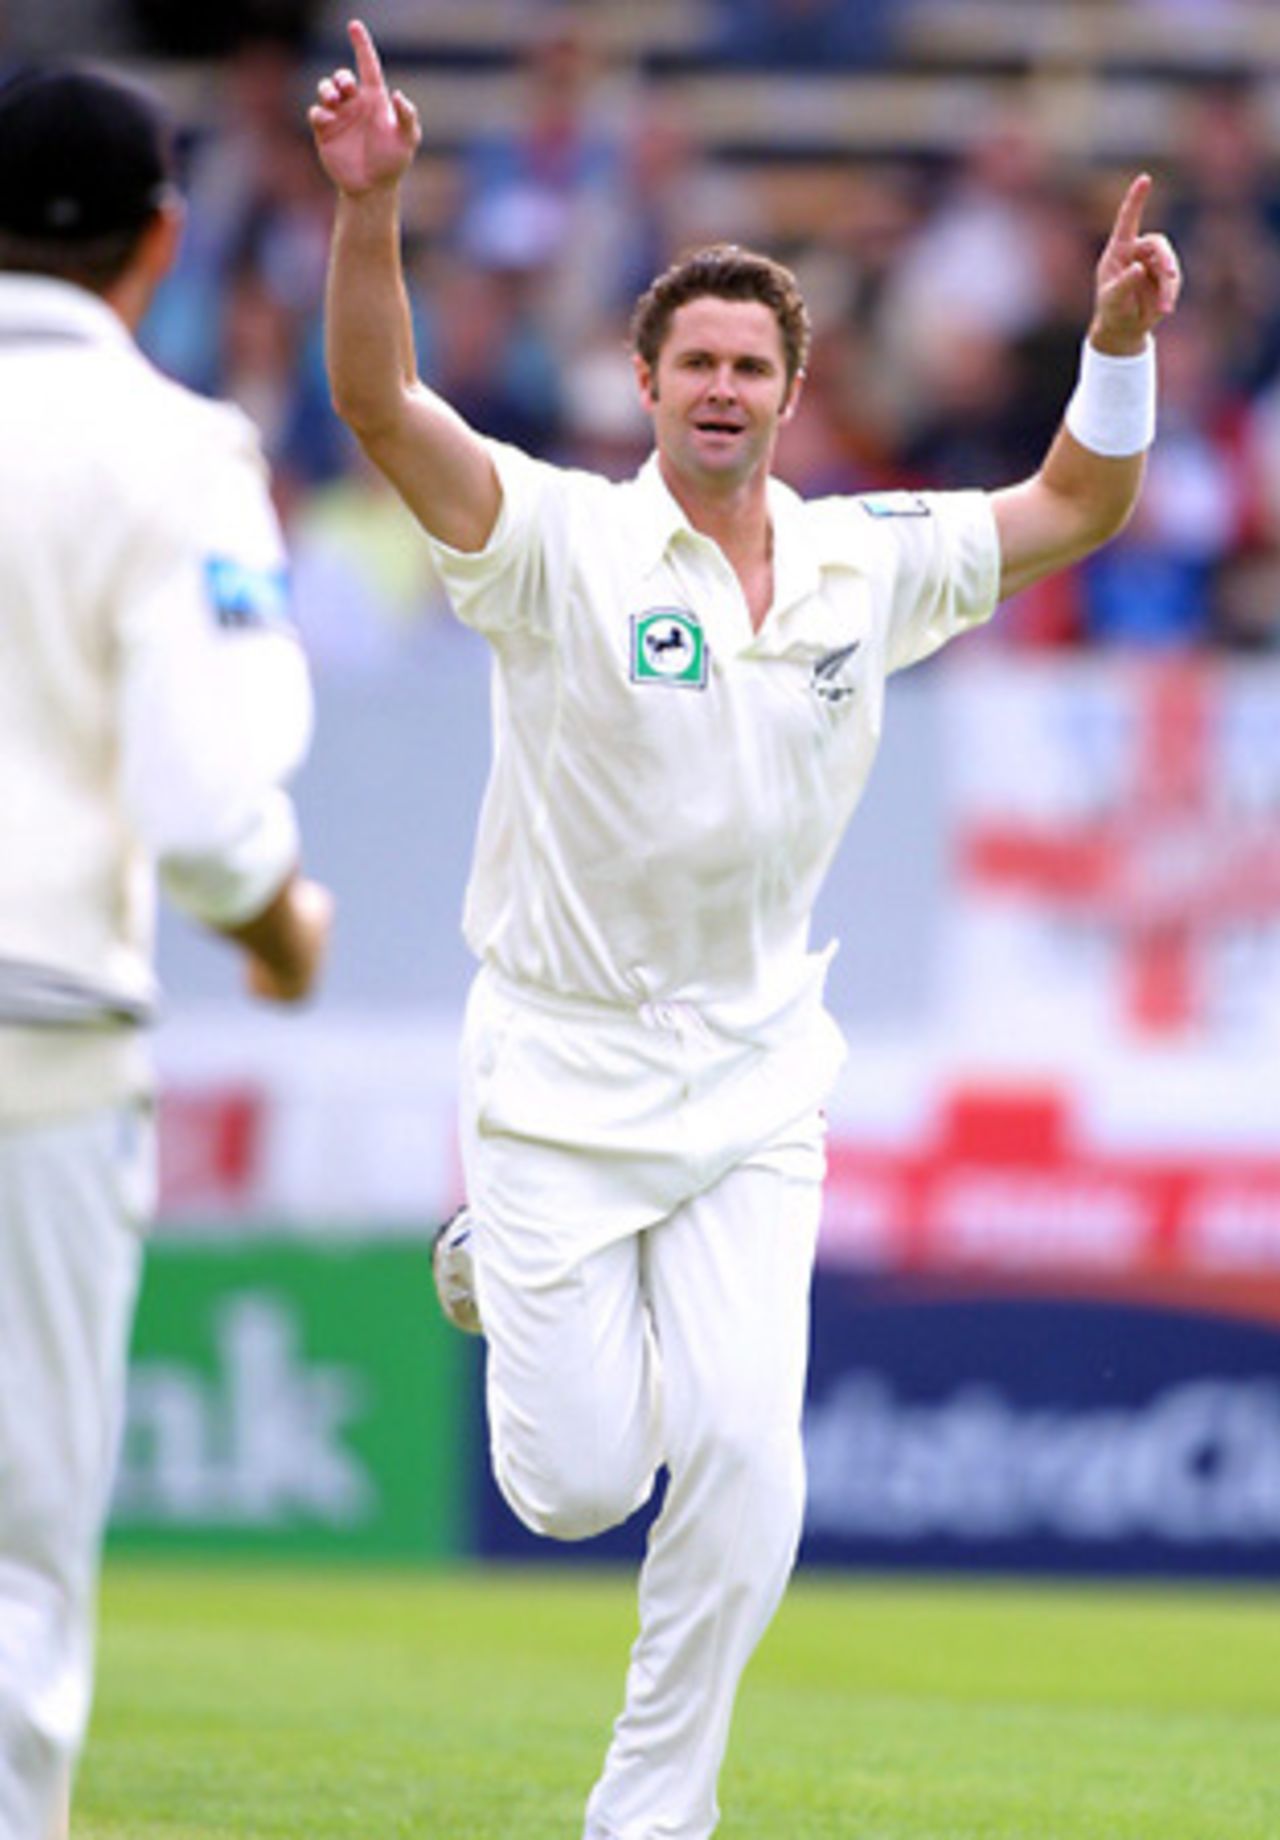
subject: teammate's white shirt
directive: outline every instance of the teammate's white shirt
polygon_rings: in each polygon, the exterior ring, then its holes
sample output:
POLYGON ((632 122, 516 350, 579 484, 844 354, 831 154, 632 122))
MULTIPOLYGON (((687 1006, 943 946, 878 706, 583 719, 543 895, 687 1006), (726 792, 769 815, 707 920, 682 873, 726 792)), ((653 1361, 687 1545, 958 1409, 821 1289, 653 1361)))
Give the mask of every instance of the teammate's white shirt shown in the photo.
POLYGON ((137 1031, 112 1024, 146 1011, 152 992, 153 862, 178 903, 211 924, 232 924, 262 909, 288 873, 298 849, 292 808, 278 784, 298 762, 310 737, 311 699, 304 658, 286 619, 282 544, 255 432, 239 411, 201 399, 160 376, 107 305, 79 288, 46 279, 1 276, 0 289, 0 785, 0 1119, 48 1115, 111 1102, 137 1087, 137 1031))
POLYGON ((685 1002, 727 1033, 762 1041, 817 989, 827 956, 809 954, 810 912, 836 847, 863 790, 880 737, 885 678, 991 614, 997 598, 1000 550, 989 498, 981 492, 805 502, 778 480, 769 484, 776 596, 759 632, 754 632, 737 578, 716 543, 691 528, 652 460, 625 484, 551 466, 495 443, 503 506, 487 547, 473 555, 433 545, 457 615, 490 640, 495 654, 493 763, 467 898, 465 932, 474 952, 509 978, 558 995, 632 1007, 685 1002))

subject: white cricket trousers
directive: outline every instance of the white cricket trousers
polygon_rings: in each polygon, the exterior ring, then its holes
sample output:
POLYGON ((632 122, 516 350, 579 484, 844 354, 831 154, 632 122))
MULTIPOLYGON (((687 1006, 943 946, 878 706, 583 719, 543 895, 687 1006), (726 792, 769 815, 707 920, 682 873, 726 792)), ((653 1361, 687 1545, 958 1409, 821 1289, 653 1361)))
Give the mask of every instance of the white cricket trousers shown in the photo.
POLYGON ((64 1831, 71 1776, 85 1733, 91 1700, 98 1559, 122 1417, 128 1344, 140 1272, 143 1225, 150 1215, 154 1179, 151 1123, 135 1104, 59 1122, 0 1128, 0 1840, 45 1840, 64 1831))
POLYGON ((463 1040, 460 1122, 480 1307, 488 1348, 487 1391, 494 1473, 512 1509, 530 1528, 563 1539, 583 1538, 623 1519, 648 1495, 659 1463, 671 1471, 640 1579, 640 1622, 621 1717, 587 1812, 586 1840, 705 1840, 717 1824, 716 1787, 738 1680, 781 1595, 794 1560, 803 1507, 801 1412, 808 1346, 808 1298, 825 1162, 822 1107, 844 1048, 815 987, 773 1031, 769 1045, 731 1033, 685 1003, 661 1003, 634 1010, 532 991, 484 966, 471 989, 463 1040))
POLYGON ((808 1342, 808 1295, 819 1208, 819 1184, 763 1164, 739 1166, 658 1224, 593 1252, 555 1282, 532 1288, 505 1281, 491 1223, 479 1221, 475 1237, 479 1302, 488 1345, 487 1391, 495 1475, 512 1509, 531 1529, 566 1540, 589 1536, 625 1518, 649 1494, 659 1461, 669 1466, 670 1484, 640 1577, 640 1631, 631 1658, 624 1708, 587 1811, 586 1840, 705 1840, 717 1823, 716 1787, 740 1675, 782 1595, 794 1562, 801 1524, 804 1485, 800 1424, 808 1342))

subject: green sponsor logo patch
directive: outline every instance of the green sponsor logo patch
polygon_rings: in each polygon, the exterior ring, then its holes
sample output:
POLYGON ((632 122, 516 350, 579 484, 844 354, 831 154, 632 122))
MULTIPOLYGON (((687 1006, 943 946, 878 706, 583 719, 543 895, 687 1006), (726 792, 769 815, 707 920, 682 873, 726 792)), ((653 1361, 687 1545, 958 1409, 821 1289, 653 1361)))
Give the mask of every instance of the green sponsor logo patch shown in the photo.
POLYGON ((706 651, 704 635, 696 619, 682 609, 657 608, 631 619, 631 680, 635 683, 656 683, 702 689, 706 682, 706 651))

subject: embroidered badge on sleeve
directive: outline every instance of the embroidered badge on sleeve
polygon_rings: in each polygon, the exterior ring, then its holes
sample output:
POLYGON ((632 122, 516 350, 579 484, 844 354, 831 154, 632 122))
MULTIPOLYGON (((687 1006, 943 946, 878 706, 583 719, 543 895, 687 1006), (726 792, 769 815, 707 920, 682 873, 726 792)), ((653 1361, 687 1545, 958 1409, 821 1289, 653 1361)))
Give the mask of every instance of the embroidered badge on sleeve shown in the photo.
POLYGON ((204 563, 205 584, 214 618, 219 626, 228 629, 273 629, 293 632, 288 574, 285 566, 253 567, 228 557, 210 556, 204 563))
POLYGON ((931 507, 919 494, 908 492, 893 492, 863 496, 858 501, 867 514, 875 519, 894 518, 926 518, 932 515, 931 507))

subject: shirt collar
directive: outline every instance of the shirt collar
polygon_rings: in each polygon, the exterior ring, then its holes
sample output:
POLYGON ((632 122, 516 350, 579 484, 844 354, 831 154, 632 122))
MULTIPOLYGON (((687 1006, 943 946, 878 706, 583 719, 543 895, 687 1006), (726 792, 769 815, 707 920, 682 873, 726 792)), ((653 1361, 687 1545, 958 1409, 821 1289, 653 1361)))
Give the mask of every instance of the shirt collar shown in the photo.
POLYGON ((0 274, 0 341, 47 340, 134 347, 132 335, 114 310, 103 299, 76 285, 47 277, 21 274, 0 274))
POLYGON ((663 479, 655 450, 643 465, 634 480, 640 522, 638 559, 644 573, 650 573, 661 564, 675 535, 680 531, 692 532, 692 526, 663 479))
POLYGON ((795 490, 776 477, 771 477, 768 489, 769 509, 773 535, 774 596, 772 609, 764 627, 783 617, 789 609, 817 592, 820 586, 822 566, 836 559, 835 552, 828 554, 821 548, 817 533, 803 518, 805 502, 795 490))
MULTIPOLYGON (((774 548, 774 601, 771 620, 818 589, 822 562, 833 559, 815 553, 813 544, 799 528, 805 502, 792 488, 773 475, 766 488, 774 548)), ((639 560, 644 573, 650 573, 662 563, 675 536, 682 531, 697 535, 663 479, 655 451, 644 464, 635 478, 641 521, 639 560)))

